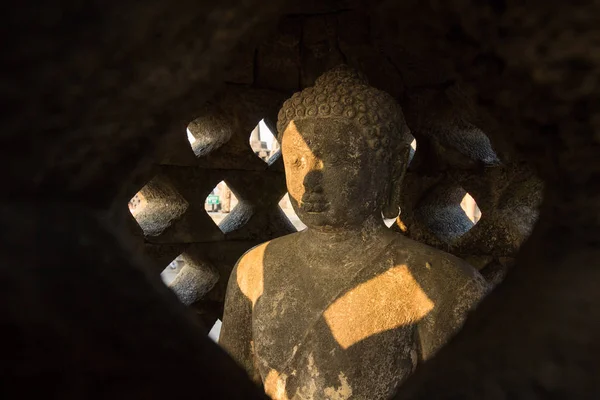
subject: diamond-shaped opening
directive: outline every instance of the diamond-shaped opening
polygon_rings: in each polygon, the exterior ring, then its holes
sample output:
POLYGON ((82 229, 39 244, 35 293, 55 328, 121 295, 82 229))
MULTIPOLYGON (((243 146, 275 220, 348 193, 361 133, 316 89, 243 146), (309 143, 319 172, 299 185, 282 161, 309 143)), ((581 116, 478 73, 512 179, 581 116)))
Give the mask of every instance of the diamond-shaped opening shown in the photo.
POLYGON ((463 198, 460 205, 463 210, 469 219, 475 224, 480 220, 481 216, 481 211, 478 206, 474 198, 467 192, 463 198))
POLYGON ((280 145, 272 131, 268 127, 263 118, 257 125, 250 134, 249 143, 254 153, 262 160, 266 163, 269 163, 272 158, 280 151, 280 145))
POLYGON ((281 209, 285 214, 289 220, 299 232, 303 230, 306 229, 306 225, 301 221, 295 212, 290 201, 289 194, 290 193, 286 193, 282 198, 278 204, 281 209))
MULTIPOLYGON (((412 141, 410 144, 410 150, 408 164, 409 166, 412 161, 416 152, 417 148, 417 142, 415 138, 413 137, 412 141)), ((411 135, 410 135, 411 137, 413 136, 411 135)))
POLYGON ((145 236, 158 236, 174 222, 180 218, 186 211, 189 205, 187 201, 171 186, 167 180, 158 175, 142 188, 129 202, 129 210, 142 229, 145 236))
POLYGON ((229 141, 232 135, 231 126, 230 122, 218 115, 208 115, 198 118, 191 122, 186 129, 187 139, 191 146, 194 153, 197 157, 205 156, 219 148, 229 141))
POLYGON ((383 215, 383 211, 382 214, 382 218, 385 225, 389 228, 391 228, 399 219, 401 212, 400 207, 398 210, 398 216, 394 218, 387 218, 383 215))
POLYGON ((218 319, 217 320, 209 332, 208 337, 214 341, 216 343, 218 343, 219 338, 222 324, 222 320, 218 319))
POLYGON ((227 185, 225 181, 220 181, 207 197, 205 204, 205 209, 216 225, 219 225, 224 218, 240 203, 231 189, 227 185))

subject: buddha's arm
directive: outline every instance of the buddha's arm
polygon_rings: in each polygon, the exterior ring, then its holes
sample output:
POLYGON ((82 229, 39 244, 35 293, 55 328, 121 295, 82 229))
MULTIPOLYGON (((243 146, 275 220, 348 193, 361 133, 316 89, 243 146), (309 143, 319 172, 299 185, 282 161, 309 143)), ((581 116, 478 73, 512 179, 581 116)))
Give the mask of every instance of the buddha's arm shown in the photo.
POLYGON ((225 302, 224 313, 219 343, 229 354, 236 362, 244 368, 252 380, 258 384, 262 385, 261 379, 259 374, 255 367, 252 345, 252 303, 242 292, 239 286, 237 277, 239 264, 233 270, 228 285, 225 302))
POLYGON ((452 271, 444 276, 441 282, 442 289, 436 287, 436 296, 434 309, 420 322, 418 330, 421 348, 421 360, 428 360, 460 330, 468 314, 487 293, 488 288, 484 279, 475 269, 463 262, 455 263, 451 260, 444 267, 452 271))

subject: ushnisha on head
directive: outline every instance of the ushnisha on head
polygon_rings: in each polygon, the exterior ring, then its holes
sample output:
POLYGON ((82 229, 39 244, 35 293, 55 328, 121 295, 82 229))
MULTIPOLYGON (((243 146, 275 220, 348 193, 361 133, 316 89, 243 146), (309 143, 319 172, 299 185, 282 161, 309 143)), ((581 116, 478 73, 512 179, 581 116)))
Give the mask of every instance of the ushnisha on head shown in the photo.
POLYGON ((381 212, 387 215, 398 211, 395 186, 399 185, 397 177, 402 177, 408 157, 411 138, 400 107, 391 96, 368 85, 365 78, 347 66, 343 65, 331 70, 318 78, 314 86, 295 94, 285 102, 279 114, 278 129, 286 173, 286 181, 292 204, 301 220, 309 227, 330 227, 357 226, 374 216, 381 219, 381 212))

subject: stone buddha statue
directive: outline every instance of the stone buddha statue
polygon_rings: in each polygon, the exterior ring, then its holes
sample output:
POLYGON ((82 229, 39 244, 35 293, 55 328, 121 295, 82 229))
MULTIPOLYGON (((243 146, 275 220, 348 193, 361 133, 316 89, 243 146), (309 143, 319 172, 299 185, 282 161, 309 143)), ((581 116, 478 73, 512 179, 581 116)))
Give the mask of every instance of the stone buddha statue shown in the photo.
POLYGON ((419 364, 433 355, 461 326, 468 312, 486 293, 486 284, 476 270, 458 258, 407 238, 385 226, 381 215, 398 214, 399 183, 406 167, 411 139, 400 108, 391 96, 368 85, 362 76, 343 65, 322 75, 314 86, 294 95, 285 102, 279 115, 278 128, 290 200, 295 211, 308 229, 261 244, 245 253, 234 268, 228 285, 220 344, 275 399, 387 399, 419 364))

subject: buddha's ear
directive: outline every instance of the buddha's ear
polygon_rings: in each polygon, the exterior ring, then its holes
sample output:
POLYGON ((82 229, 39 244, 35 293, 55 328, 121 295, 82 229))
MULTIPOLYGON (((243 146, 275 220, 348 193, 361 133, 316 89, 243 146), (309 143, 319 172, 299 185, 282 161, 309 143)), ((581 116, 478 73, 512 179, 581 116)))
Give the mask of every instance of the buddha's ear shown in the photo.
POLYGON ((407 169, 410 153, 410 146, 402 147, 401 154, 392 155, 390 162, 390 167, 391 173, 387 198, 382 210, 383 216, 387 219, 394 219, 399 215, 401 191, 404 178, 407 169))

